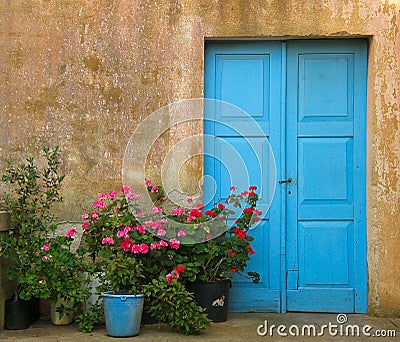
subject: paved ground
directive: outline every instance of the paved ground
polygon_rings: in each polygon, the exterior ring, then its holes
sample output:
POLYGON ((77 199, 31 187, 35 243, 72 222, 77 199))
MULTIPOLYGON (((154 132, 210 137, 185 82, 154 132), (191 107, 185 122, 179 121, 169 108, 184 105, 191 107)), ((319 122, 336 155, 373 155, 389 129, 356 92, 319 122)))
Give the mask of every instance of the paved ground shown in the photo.
MULTIPOLYGON (((197 336, 185 336, 172 331, 168 327, 155 325, 142 326, 139 336, 123 339, 123 341, 248 341, 306 341, 400 341, 400 318, 378 318, 365 315, 351 314, 339 317, 335 314, 299 313, 278 314, 274 313, 249 313, 243 314, 231 313, 227 322, 214 324, 197 336), (315 327, 315 337, 306 337, 310 331, 313 336, 313 327, 315 327), (375 335, 391 335, 391 337, 379 337, 375 335), (298 336, 289 336, 296 333, 298 328, 298 336), (356 335, 359 328, 359 337, 351 335, 356 335), (276 330, 279 325, 281 330, 276 330), (286 333, 288 336, 280 336, 286 333)), ((75 323, 68 326, 55 326, 50 323, 50 319, 45 317, 26 330, 13 331, 5 330, 0 332, 0 339, 27 341, 116 341, 116 338, 108 337, 104 326, 98 327, 91 334, 80 333, 75 323)))

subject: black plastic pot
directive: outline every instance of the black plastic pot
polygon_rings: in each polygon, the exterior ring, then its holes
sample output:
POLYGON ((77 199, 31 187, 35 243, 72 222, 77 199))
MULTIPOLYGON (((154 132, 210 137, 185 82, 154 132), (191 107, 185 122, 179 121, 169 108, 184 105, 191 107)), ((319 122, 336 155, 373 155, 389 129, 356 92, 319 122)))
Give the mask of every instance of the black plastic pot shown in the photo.
POLYGON ((5 329, 12 330, 17 330, 26 329, 33 323, 32 318, 32 305, 31 301, 28 301, 20 299, 15 296, 6 300, 5 305, 5 320, 4 325, 5 329))
POLYGON ((216 323, 221 322, 227 321, 228 313, 229 291, 231 287, 231 281, 228 279, 217 281, 208 281, 204 282, 198 281, 191 283, 188 287, 189 291, 194 293, 195 299, 197 303, 201 306, 206 309, 206 314, 208 315, 209 319, 216 323))
POLYGON ((33 323, 37 322, 40 318, 40 299, 38 298, 33 298, 30 300, 31 314, 31 322, 33 323))

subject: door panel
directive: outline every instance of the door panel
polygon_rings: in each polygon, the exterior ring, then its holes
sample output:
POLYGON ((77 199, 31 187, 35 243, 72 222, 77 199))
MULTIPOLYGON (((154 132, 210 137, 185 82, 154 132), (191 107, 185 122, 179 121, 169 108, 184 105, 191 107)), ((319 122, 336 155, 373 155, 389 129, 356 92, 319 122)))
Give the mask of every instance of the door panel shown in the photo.
POLYGON ((230 306, 233 311, 287 311, 367 312, 366 291, 365 170, 365 121, 367 46, 364 40, 329 40, 323 41, 255 42, 207 43, 205 57, 205 97, 229 102, 239 108, 221 105, 205 109, 205 133, 213 137, 205 142, 205 175, 214 178, 213 186, 205 185, 205 198, 214 199, 226 197, 232 184, 241 188, 255 184, 261 189, 261 203, 266 205, 273 189, 269 181, 273 164, 282 179, 292 178, 292 182, 279 184, 267 216, 254 230, 256 254, 249 263, 249 269, 259 271, 262 280, 257 286, 241 278, 236 278, 232 290, 230 306), (240 108, 246 111, 259 125, 260 130, 254 130, 240 108), (268 142, 272 149, 276 159, 268 152, 268 142))
MULTIPOLYGON (((227 106, 222 103, 207 107, 205 111, 205 134, 214 136, 205 143, 205 175, 214 178, 216 182, 215 194, 210 194, 214 189, 204 186, 205 198, 222 199, 228 197, 230 185, 235 185, 242 191, 247 189, 249 185, 255 185, 259 188, 260 206, 267 206, 272 190, 268 175, 275 172, 275 165, 269 145, 279 143, 279 136, 270 137, 270 131, 279 131, 280 117, 280 80, 281 46, 279 42, 250 43, 239 44, 211 43, 206 45, 205 64, 205 97, 228 102, 237 107, 227 106)), ((230 310, 237 311, 273 311, 280 311, 280 237, 279 216, 280 210, 275 206, 250 233, 255 239, 252 245, 258 257, 252 259, 248 268, 260 273, 260 284, 253 284, 246 278, 236 277, 231 291, 230 310)))
POLYGON ((364 251, 356 249, 359 243, 365 244, 365 216, 357 216, 355 208, 364 207, 365 193, 362 187, 363 179, 357 178, 357 173, 364 168, 365 145, 364 140, 365 131, 362 130, 365 110, 365 96, 358 96, 366 86, 366 45, 364 41, 346 41, 292 42, 288 44, 287 57, 287 71, 286 156, 287 176, 293 178, 294 182, 286 186, 287 204, 286 208, 287 222, 287 271, 292 273, 290 286, 287 291, 287 311, 363 312, 366 307, 355 302, 363 295, 365 304, 366 280, 365 265, 360 270, 355 263, 355 256, 365 259, 364 251), (355 182, 359 187, 356 193, 355 182))

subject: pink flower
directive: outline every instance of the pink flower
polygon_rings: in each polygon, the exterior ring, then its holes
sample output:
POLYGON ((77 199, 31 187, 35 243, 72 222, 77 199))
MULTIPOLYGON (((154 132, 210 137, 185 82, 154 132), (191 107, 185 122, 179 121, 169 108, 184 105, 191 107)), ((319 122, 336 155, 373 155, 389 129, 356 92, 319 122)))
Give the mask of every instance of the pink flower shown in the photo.
POLYGON ((121 189, 122 194, 124 194, 124 195, 130 192, 131 190, 132 189, 128 186, 123 186, 121 189))
POLYGON ((145 221, 145 224, 149 227, 153 229, 162 228, 158 222, 150 221, 145 221))
POLYGON ((181 215, 185 214, 185 210, 182 208, 177 208, 173 210, 172 213, 173 216, 183 216, 181 215))
POLYGON ((161 248, 161 244, 156 242, 155 243, 151 243, 150 248, 150 249, 154 250, 152 249, 159 249, 161 248))
POLYGON ((151 209, 151 213, 155 214, 160 213, 162 213, 162 209, 158 207, 155 207, 151 209))
POLYGON ((66 233, 66 237, 71 238, 77 233, 79 232, 75 229, 77 228, 73 228, 71 229, 66 233))
POLYGON ((106 237, 102 239, 102 243, 103 245, 107 244, 112 245, 114 244, 114 241, 112 237, 106 237))
POLYGON ((42 256, 41 260, 42 258, 42 261, 44 261, 48 260, 48 257, 46 256, 42 256))
POLYGON ((43 245, 41 249, 45 251, 48 251, 50 249, 50 245, 51 244, 47 243, 43 245))
POLYGON ((145 185, 148 186, 152 186, 152 182, 149 180, 145 180, 145 185))
POLYGON ((139 194, 131 193, 133 192, 129 192, 126 194, 126 198, 127 200, 131 200, 133 201, 139 198, 140 196, 139 194))
POLYGON ((98 201, 93 202, 93 206, 94 208, 98 208, 102 210, 102 209, 106 209, 107 207, 107 206, 102 200, 98 200, 98 201))
POLYGON ((117 197, 117 195, 116 191, 111 190, 111 191, 108 192, 108 198, 113 199, 117 197))
POLYGON ((140 232, 141 234, 145 234, 146 230, 144 226, 141 225, 139 226, 134 227, 134 230, 136 230, 140 232))
POLYGON ((145 254, 148 253, 149 249, 148 245, 143 243, 144 244, 133 244, 131 250, 132 252, 136 254, 139 253, 145 254))
POLYGON ((144 254, 148 253, 149 249, 148 245, 146 244, 141 244, 140 246, 140 250, 142 254, 144 254))
POLYGON ((144 216, 144 212, 142 211, 138 211, 134 214, 139 217, 143 217, 144 216))
POLYGON ((166 230, 162 229, 164 228, 159 228, 161 229, 158 229, 157 235, 160 236, 165 236, 166 234, 166 230))
POLYGON ((126 235, 125 230, 119 230, 117 233, 117 237, 120 238, 124 237, 126 235))
POLYGON ((177 236, 180 237, 186 236, 186 232, 182 230, 180 230, 177 232, 177 236))
POLYGON ((86 229, 90 224, 90 222, 86 221, 82 224, 82 230, 86 230, 86 229))
POLYGON ((187 199, 188 203, 192 203, 193 201, 193 199, 191 198, 189 198, 187 199))
POLYGON ((171 273, 170 273, 166 275, 167 282, 170 283, 172 282, 173 278, 171 273))
POLYGON ((85 220, 89 218, 89 214, 88 213, 84 213, 82 216, 82 219, 85 220))
MULTIPOLYGON (((178 271, 176 267, 175 267, 173 271, 166 275, 167 282, 170 283, 174 280, 178 280, 180 272, 178 271)), ((185 267, 182 264, 183 268, 185 267)))
POLYGON ((230 191, 232 191, 236 190, 236 187, 234 186, 230 186, 230 191))
POLYGON ((158 192, 159 188, 158 190, 158 186, 154 186, 151 188, 151 192, 153 193, 158 192))
POLYGON ((169 242, 170 247, 174 249, 178 249, 180 245, 180 241, 174 238, 172 238, 169 242))
POLYGON ((129 231, 133 230, 132 229, 132 227, 130 226, 126 226, 125 225, 124 230, 125 235, 127 235, 129 231))
POLYGON ((165 247, 169 246, 168 245, 168 243, 166 241, 162 240, 160 242, 160 246, 165 247))
POLYGON ((140 246, 137 244, 133 244, 131 248, 131 252, 132 252, 136 254, 140 252, 140 246))
POLYGON ((188 216, 186 220, 187 223, 189 223, 193 221, 194 219, 195 221, 195 217, 191 216, 188 216))
POLYGON ((99 214, 99 213, 94 211, 93 213, 92 211, 91 217, 92 215, 92 219, 96 220, 98 218, 99 214))
POLYGON ((132 242, 129 237, 125 237, 124 242, 123 240, 120 244, 120 247, 125 251, 123 252, 127 252, 131 250, 132 248, 132 244, 133 246, 132 242))
POLYGON ((104 200, 108 198, 107 197, 105 194, 101 193, 99 193, 97 197, 99 201, 100 200, 104 200))

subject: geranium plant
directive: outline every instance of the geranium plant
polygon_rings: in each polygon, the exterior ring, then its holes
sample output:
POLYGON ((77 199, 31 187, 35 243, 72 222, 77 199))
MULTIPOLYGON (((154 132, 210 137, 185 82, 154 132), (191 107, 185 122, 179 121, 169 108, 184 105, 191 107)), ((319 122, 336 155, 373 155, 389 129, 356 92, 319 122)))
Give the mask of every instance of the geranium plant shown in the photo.
MULTIPOLYGON (((235 194, 236 187, 229 188, 232 192, 225 201, 218 201, 211 209, 205 209, 204 205, 199 203, 192 208, 175 208, 169 211, 163 210, 162 215, 168 219, 168 236, 177 236, 183 246, 172 254, 177 262, 185 261, 186 270, 185 278, 190 281, 198 280, 209 281, 231 278, 235 273, 252 279, 254 283, 258 283, 260 274, 251 271, 244 273, 251 255, 256 254, 251 244, 254 239, 249 233, 249 229, 260 220, 262 212, 257 209, 258 196, 256 192, 257 186, 250 186, 248 190, 235 194)), ((162 187, 158 186, 154 198, 162 208, 165 198, 162 187)), ((153 189, 154 185, 148 183, 148 190, 153 189)))
POLYGON ((119 194, 115 191, 111 191, 106 194, 99 194, 97 200, 93 202, 91 210, 86 211, 83 216, 85 220, 82 226, 83 234, 83 244, 94 263, 96 269, 104 271, 104 277, 110 289, 115 293, 121 290, 127 290, 133 293, 141 290, 142 286, 160 274, 160 266, 164 265, 165 269, 174 267, 174 263, 164 256, 180 247, 180 242, 174 239, 164 240, 147 231, 145 226, 137 219, 144 215, 136 201, 140 196, 131 192, 129 186, 123 186, 119 194))
MULTIPOLYGON (((112 190, 106 194, 100 193, 90 209, 83 214, 82 239, 79 255, 88 255, 93 265, 92 270, 103 272, 101 290, 111 290, 115 293, 126 291, 133 294, 141 292, 148 296, 151 304, 158 308, 150 311, 158 320, 187 334, 194 334, 208 326, 209 322, 201 307, 181 300, 190 296, 181 284, 177 284, 180 274, 185 271, 185 265, 176 263, 175 252, 182 246, 177 238, 166 238, 163 233, 166 229, 166 219, 158 219, 159 210, 152 210, 148 213, 144 213, 137 201, 140 196, 130 191, 130 187, 124 185, 118 193, 112 190), (158 310, 166 305, 162 300, 163 296, 158 298, 160 288, 165 288, 171 299, 167 303, 172 307, 180 306, 183 315, 171 315, 169 320, 158 310), (157 231, 154 235, 152 230, 157 231)), ((86 313, 78 318, 82 329, 89 332, 93 327, 90 314, 86 313)))

